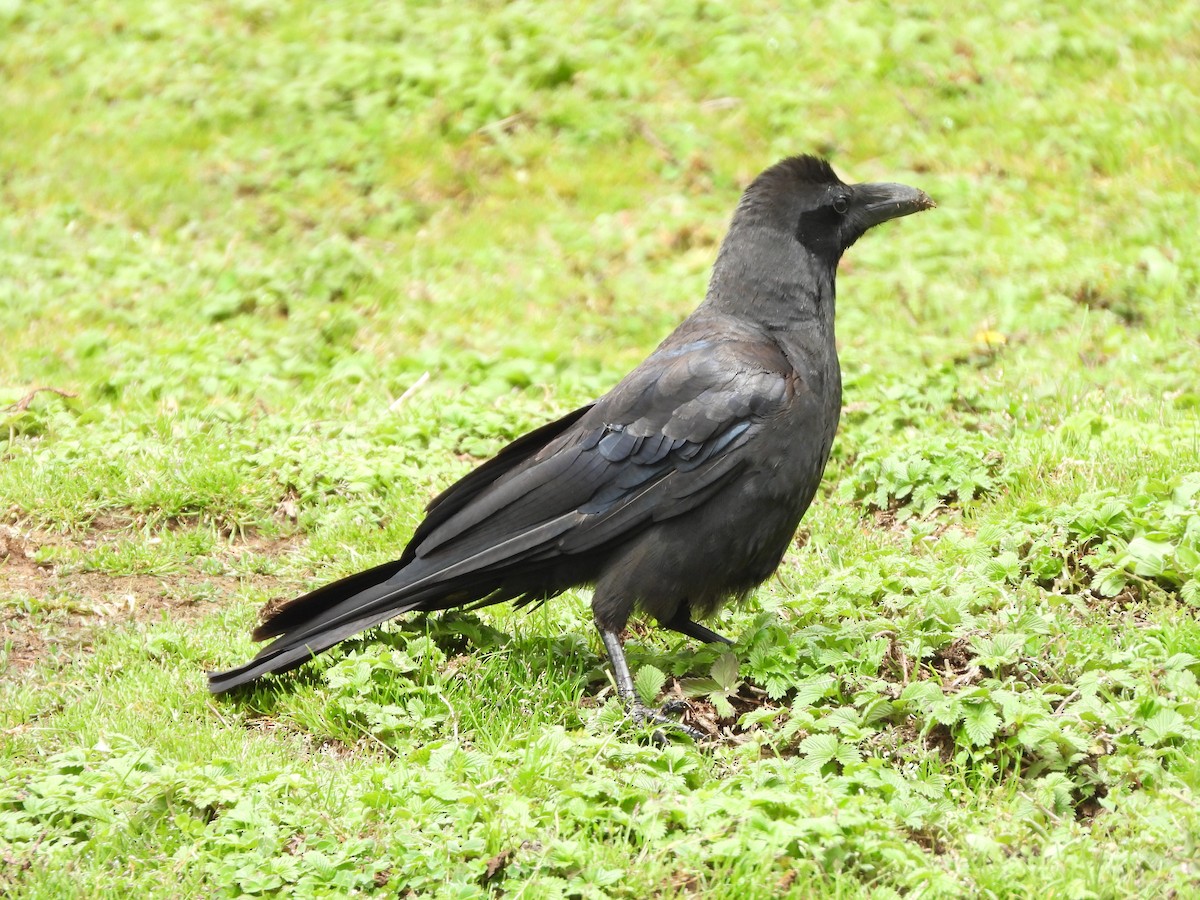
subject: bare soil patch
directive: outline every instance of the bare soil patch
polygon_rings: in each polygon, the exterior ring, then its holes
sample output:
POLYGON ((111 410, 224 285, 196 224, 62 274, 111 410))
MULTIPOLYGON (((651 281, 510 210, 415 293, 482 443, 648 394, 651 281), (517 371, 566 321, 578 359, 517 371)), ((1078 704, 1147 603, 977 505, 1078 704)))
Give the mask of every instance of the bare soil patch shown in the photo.
MULTIPOLYGON (((42 661, 89 647, 96 629, 169 618, 181 622, 198 621, 217 609, 212 595, 226 594, 249 582, 271 589, 281 580, 264 575, 234 576, 188 574, 118 576, 94 572, 61 572, 57 566, 36 561, 37 552, 42 546, 68 544, 73 539, 0 524, 0 647, 8 651, 4 669, 0 669, 0 678, 16 674, 42 661)), ((282 553, 293 541, 251 536, 232 545, 235 552, 282 553)))

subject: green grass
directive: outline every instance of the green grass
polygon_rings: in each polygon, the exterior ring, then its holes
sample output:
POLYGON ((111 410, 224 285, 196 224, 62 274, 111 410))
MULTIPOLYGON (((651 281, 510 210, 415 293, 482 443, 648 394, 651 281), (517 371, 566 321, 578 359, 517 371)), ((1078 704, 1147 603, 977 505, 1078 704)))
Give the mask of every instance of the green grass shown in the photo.
POLYGON ((39 4, 0 2, 0 894, 24 897, 343 895, 570 897, 1147 897, 1200 895, 1200 615, 1200 242, 1195 9, 1188 4, 842 4, 298 4, 267 0, 209 3, 39 4), (827 153, 847 180, 905 180, 931 193, 939 209, 883 227, 849 251, 840 277, 839 332, 847 405, 824 487, 779 575, 714 626, 739 638, 733 656, 639 628, 628 643, 640 690, 691 695, 694 721, 721 729, 714 747, 656 747, 620 720, 584 594, 568 594, 530 615, 508 609, 395 623, 239 700, 209 698, 203 672, 244 660, 260 605, 395 556, 432 495, 521 432, 605 391, 697 303, 740 186, 781 155, 827 153))

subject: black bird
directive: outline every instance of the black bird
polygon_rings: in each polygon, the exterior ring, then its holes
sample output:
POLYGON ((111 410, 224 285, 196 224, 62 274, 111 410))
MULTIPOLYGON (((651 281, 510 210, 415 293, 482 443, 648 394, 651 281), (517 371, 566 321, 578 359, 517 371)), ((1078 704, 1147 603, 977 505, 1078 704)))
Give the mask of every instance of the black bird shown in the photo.
POLYGON ((618 691, 637 720, 669 721, 637 700, 620 636, 633 609, 648 613, 664 627, 705 642, 729 642, 696 621, 762 583, 777 568, 822 478, 841 410, 841 379, 834 338, 835 274, 841 254, 872 226, 934 206, 922 191, 894 183, 844 184, 821 158, 799 156, 783 160, 760 174, 743 194, 717 257, 705 300, 645 361, 600 399, 519 438, 434 499, 400 558, 317 589, 282 606, 254 630, 254 639, 277 638, 243 666, 209 675, 209 690, 219 693, 298 666, 319 652, 402 613, 513 601, 536 605, 574 586, 594 584, 593 615, 613 668, 618 691))

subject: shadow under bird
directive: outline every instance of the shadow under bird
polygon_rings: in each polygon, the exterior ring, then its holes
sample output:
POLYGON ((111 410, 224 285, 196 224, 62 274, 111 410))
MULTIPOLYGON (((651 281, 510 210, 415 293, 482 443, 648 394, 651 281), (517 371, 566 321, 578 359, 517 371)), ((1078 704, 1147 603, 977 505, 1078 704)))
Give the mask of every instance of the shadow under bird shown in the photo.
POLYGON ((617 690, 637 721, 676 724, 638 700, 620 638, 634 609, 651 616, 663 627, 704 642, 729 642, 697 621, 715 613, 725 601, 742 597, 774 573, 818 487, 840 417, 841 379, 835 344, 835 274, 841 254, 873 226, 935 206, 926 193, 895 183, 844 184, 824 160, 798 155, 762 172, 744 192, 717 257, 704 301, 649 357, 603 397, 517 439, 434 499, 400 558, 319 588, 276 609, 252 634, 256 640, 276 638, 245 665, 209 675, 209 690, 219 693, 295 667, 341 641, 403 613, 510 602, 536 604, 575 586, 593 585, 593 614, 613 669, 617 690))

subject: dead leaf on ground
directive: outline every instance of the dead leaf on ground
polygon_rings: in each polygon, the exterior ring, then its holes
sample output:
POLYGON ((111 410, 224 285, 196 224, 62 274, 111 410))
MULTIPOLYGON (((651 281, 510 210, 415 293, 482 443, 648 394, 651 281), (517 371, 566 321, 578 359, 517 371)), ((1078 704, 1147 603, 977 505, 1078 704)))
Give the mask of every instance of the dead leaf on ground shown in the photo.
POLYGON ((495 855, 488 860, 485 866, 485 870, 480 879, 480 883, 485 886, 500 877, 514 854, 515 850, 510 848, 495 855))

